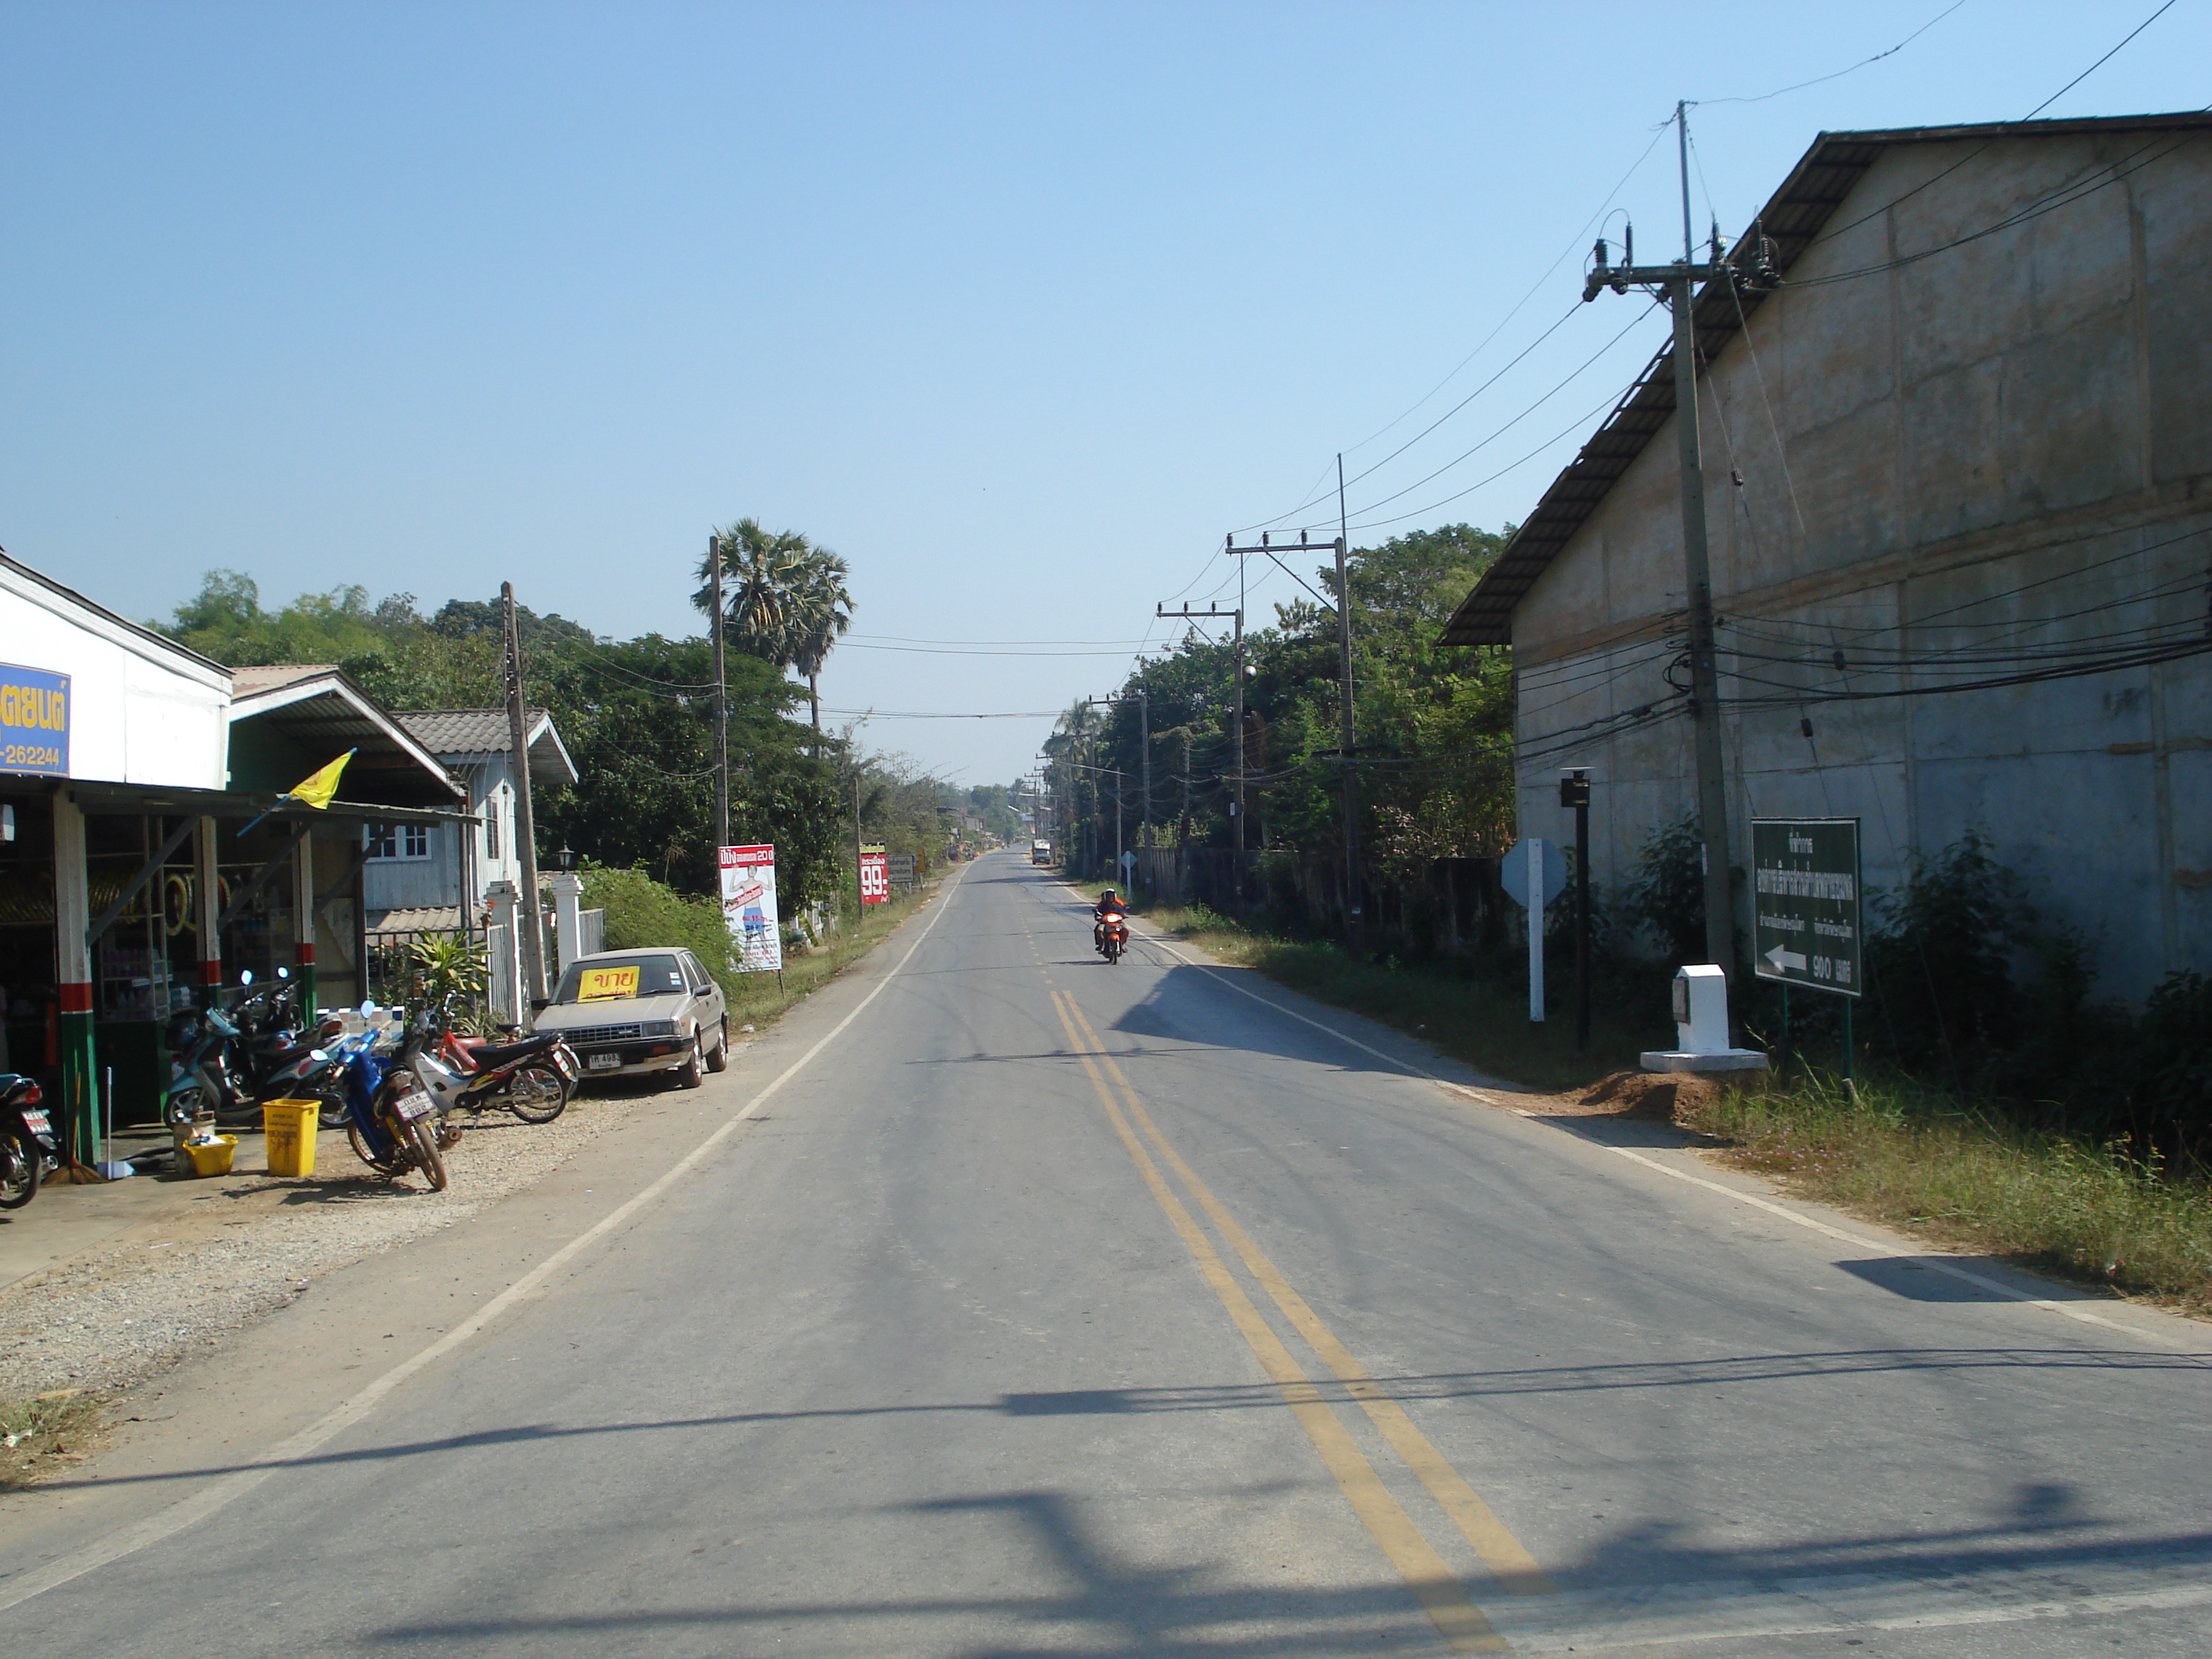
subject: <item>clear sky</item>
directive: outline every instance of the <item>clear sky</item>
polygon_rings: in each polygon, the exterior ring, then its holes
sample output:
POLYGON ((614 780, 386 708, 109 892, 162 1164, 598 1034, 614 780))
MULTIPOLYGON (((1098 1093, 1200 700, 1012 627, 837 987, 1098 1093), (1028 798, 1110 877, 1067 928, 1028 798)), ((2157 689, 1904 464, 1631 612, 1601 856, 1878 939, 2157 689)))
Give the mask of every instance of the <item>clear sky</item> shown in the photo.
MULTIPOLYGON (((1653 143, 1678 97, 1696 100, 1697 215, 1739 231, 1819 131, 2024 118, 2157 10, 2159 0, 1863 0, 1854 4, 927 4, 48 3, 0 7, 0 545, 128 616, 166 615, 211 566, 248 571, 270 602, 352 582, 434 605, 514 582, 524 602, 613 635, 696 630, 690 580, 710 526, 746 514, 805 532, 850 560, 859 620, 824 678, 832 708, 981 713, 1052 709, 1116 685, 1161 599, 1202 599, 1233 577, 1221 536, 1301 507, 1344 451, 1356 475, 1469 394, 1564 316, 1565 324, 1439 428, 1350 490, 1355 541, 1459 519, 1493 526, 1522 514, 1664 331, 1620 303, 1577 307, 1582 257, 1607 204, 1632 211, 1647 258, 1680 239, 1672 142, 1653 143), (1032 656, 884 648, 915 641, 1104 653, 1032 656), (1857 64, 1921 32, 1899 52, 1818 86, 1741 102, 1857 64)), ((2079 116, 2198 107, 2212 100, 2212 0, 2182 0, 2045 112, 2079 116)), ((971 783, 1024 772, 1051 720, 874 720, 863 736, 971 783)), ((1266 566, 1252 571, 1257 617, 1291 586, 1266 566)), ((1282 520, 1333 530, 1333 501, 1282 520)))

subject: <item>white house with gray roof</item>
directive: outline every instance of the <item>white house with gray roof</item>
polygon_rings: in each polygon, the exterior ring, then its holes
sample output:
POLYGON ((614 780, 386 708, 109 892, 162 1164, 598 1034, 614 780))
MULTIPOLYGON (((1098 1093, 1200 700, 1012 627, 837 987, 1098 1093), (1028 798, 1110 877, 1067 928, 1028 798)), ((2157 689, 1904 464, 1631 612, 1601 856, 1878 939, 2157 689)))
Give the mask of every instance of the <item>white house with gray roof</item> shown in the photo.
MULTIPOLYGON (((495 881, 520 884, 521 875, 515 836, 516 810, 508 715, 503 708, 408 712, 394 716, 402 726, 465 787, 474 824, 416 823, 369 826, 363 885, 370 932, 451 929, 461 926, 465 913, 472 923, 482 923, 486 893, 495 881)), ((579 775, 547 709, 526 714, 526 744, 532 789, 574 784, 579 775)))

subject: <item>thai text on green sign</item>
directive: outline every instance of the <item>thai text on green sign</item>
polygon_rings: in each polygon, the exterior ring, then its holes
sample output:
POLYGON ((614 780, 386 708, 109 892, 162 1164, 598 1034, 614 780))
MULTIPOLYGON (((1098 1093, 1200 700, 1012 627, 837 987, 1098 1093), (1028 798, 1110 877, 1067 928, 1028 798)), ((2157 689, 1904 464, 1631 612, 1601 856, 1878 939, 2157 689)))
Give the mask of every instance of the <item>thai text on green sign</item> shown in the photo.
POLYGON ((1862 882, 1858 819, 1756 819, 1753 821, 1753 950, 1758 976, 1853 996, 1863 994, 1862 882))

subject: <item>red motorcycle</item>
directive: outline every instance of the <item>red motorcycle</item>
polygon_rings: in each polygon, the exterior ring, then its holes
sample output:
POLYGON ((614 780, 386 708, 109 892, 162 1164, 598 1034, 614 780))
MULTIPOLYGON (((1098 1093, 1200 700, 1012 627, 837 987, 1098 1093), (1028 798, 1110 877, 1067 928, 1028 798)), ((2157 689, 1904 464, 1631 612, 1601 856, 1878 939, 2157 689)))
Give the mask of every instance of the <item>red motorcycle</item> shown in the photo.
POLYGON ((1129 935, 1125 913, 1115 909, 1108 909, 1101 914, 1097 929, 1097 948, 1110 965, 1116 964, 1127 948, 1129 935))
POLYGON ((525 1123, 543 1124, 557 1119, 565 1109, 580 1069, 564 1040, 553 1033, 517 1040, 519 1025, 502 1025, 505 1042, 457 1033, 442 1022, 434 1056, 464 1079, 473 1079, 488 1067, 507 1073, 505 1081, 486 1089, 470 1089, 466 1097, 479 1115, 487 1104, 500 1104, 525 1123))

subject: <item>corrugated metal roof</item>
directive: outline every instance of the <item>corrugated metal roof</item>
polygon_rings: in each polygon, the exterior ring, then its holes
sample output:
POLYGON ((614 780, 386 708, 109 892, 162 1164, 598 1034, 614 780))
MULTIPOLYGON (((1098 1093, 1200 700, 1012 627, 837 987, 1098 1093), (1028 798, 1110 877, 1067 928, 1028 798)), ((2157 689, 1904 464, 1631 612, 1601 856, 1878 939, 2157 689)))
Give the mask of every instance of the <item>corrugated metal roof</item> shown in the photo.
MULTIPOLYGON (((509 747, 509 718, 507 709, 416 710, 394 716, 423 746, 450 763, 464 757, 504 753, 509 747)), ((533 783, 573 784, 579 775, 546 708, 529 708, 526 710, 526 730, 533 783)))
MULTIPOLYGON (((1571 539, 1675 410, 1672 343, 1654 357, 1605 421, 1550 487, 1446 626, 1439 642, 1459 647, 1510 643, 1512 612, 1562 548, 1571 539)), ((1822 232, 1837 208, 1887 149, 1910 144, 2021 137, 2054 137, 2136 130, 2212 130, 2212 112, 2010 123, 1820 134, 1753 222, 1772 243, 1774 266, 1784 274, 1822 232)), ((1726 284, 1701 289, 1692 307, 1696 354, 1703 372, 1765 298, 1754 290, 1735 296, 1726 284)), ((1748 254, 1747 239, 1737 246, 1738 255, 1748 254)))

